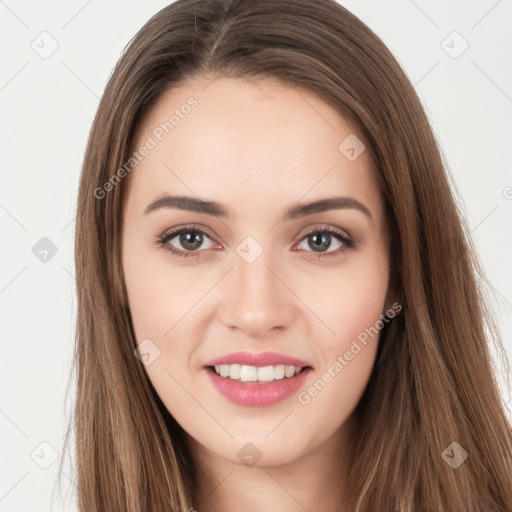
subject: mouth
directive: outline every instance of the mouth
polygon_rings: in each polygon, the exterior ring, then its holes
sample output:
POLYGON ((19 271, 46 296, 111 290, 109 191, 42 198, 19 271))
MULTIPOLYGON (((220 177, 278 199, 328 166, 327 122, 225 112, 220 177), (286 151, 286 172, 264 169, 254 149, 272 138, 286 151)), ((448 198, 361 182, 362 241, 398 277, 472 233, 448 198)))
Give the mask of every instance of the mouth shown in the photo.
POLYGON ((299 367, 282 365, 259 367, 236 364, 205 366, 206 373, 213 387, 219 394, 232 403, 240 406, 257 407, 272 406, 290 397, 302 387, 308 375, 312 370, 312 366, 299 367))
POLYGON ((308 375, 313 369, 310 363, 282 353, 271 351, 256 353, 245 351, 237 351, 206 362, 204 369, 214 389, 225 398, 234 404, 246 406, 268 406, 273 405, 289 397, 303 385, 308 375))

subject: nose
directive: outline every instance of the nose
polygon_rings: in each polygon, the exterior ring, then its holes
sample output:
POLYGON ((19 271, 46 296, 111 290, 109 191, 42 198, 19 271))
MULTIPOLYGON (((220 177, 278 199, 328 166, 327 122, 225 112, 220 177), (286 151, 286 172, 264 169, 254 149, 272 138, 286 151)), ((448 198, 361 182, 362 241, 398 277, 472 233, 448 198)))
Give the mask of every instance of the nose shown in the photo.
POLYGON ((222 291, 221 319, 224 325, 231 329, 238 329, 248 335, 255 337, 260 337, 270 334, 274 330, 282 330, 293 322, 295 297, 289 288, 293 289, 274 267, 276 266, 271 260, 269 251, 264 251, 254 262, 248 263, 236 254, 234 260, 234 267, 224 281, 222 291))

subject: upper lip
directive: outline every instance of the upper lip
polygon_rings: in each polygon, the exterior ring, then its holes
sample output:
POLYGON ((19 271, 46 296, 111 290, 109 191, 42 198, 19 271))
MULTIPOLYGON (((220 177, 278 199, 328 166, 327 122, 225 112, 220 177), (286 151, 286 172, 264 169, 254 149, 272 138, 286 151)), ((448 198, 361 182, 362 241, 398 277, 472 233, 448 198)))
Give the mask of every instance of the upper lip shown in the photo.
POLYGON ((276 352, 253 353, 245 351, 237 351, 217 358, 209 361, 204 366, 213 366, 225 364, 241 364, 251 366, 272 366, 283 365, 301 367, 311 366, 308 363, 290 356, 276 352))

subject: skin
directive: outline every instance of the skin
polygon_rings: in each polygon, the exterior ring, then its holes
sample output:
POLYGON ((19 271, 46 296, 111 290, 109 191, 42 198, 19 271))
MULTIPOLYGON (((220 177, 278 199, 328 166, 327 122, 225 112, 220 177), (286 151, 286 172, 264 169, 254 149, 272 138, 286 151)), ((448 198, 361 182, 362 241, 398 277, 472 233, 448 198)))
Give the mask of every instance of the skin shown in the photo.
MULTIPOLYGON (((164 404, 188 434, 189 447, 199 467, 199 480, 194 507, 200 511, 261 511, 333 510, 346 477, 354 423, 352 414, 368 382, 376 356, 377 335, 307 404, 300 403, 296 393, 272 407, 249 407, 232 404, 214 389, 203 366, 209 360, 241 349, 253 352, 276 351, 307 361, 313 368, 301 390, 306 390, 346 352, 359 334, 377 321, 393 302, 388 295, 389 273, 389 234, 383 204, 367 150, 351 162, 337 147, 353 130, 339 113, 321 99, 270 79, 254 82, 238 79, 198 77, 162 95, 140 125, 135 146, 139 148, 154 129, 193 95, 199 103, 125 178, 126 193, 123 214, 122 260, 129 303, 137 344, 148 337, 161 353, 145 370, 164 404), (147 205, 163 194, 184 195, 221 202, 234 215, 228 219, 166 207, 144 215, 147 205), (168 230, 192 224, 207 231, 195 257, 177 257, 156 241, 168 230), (371 219, 357 209, 335 209, 292 220, 281 220, 288 206, 334 196, 348 196, 364 204, 371 214, 371 219), (356 243, 351 249, 332 236, 322 259, 308 235, 323 227, 338 228, 356 243), (249 264, 235 249, 249 235, 264 249, 261 255, 249 264), (246 466, 236 454, 250 441, 262 455, 256 465, 246 466)), ((185 251, 178 235, 166 244, 185 251)))

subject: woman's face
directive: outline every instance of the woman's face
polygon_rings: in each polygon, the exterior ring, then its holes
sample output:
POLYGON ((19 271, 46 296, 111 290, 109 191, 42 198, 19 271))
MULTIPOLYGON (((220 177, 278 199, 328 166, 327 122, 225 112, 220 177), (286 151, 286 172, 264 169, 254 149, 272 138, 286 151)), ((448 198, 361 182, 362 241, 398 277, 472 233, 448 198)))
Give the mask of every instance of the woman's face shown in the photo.
POLYGON ((240 464, 277 465, 292 462, 340 436, 367 383, 374 363, 383 313, 388 309, 389 241, 382 200, 367 151, 341 116, 319 98, 268 79, 257 83, 225 78, 210 81, 197 78, 164 94, 145 118, 136 137, 137 163, 121 186, 127 186, 123 214, 122 260, 133 326, 147 374, 164 405, 203 451, 240 464), (306 368, 292 377, 295 365, 306 368), (166 196, 189 198, 172 202, 166 196), (326 199, 338 201, 325 206, 326 199))

